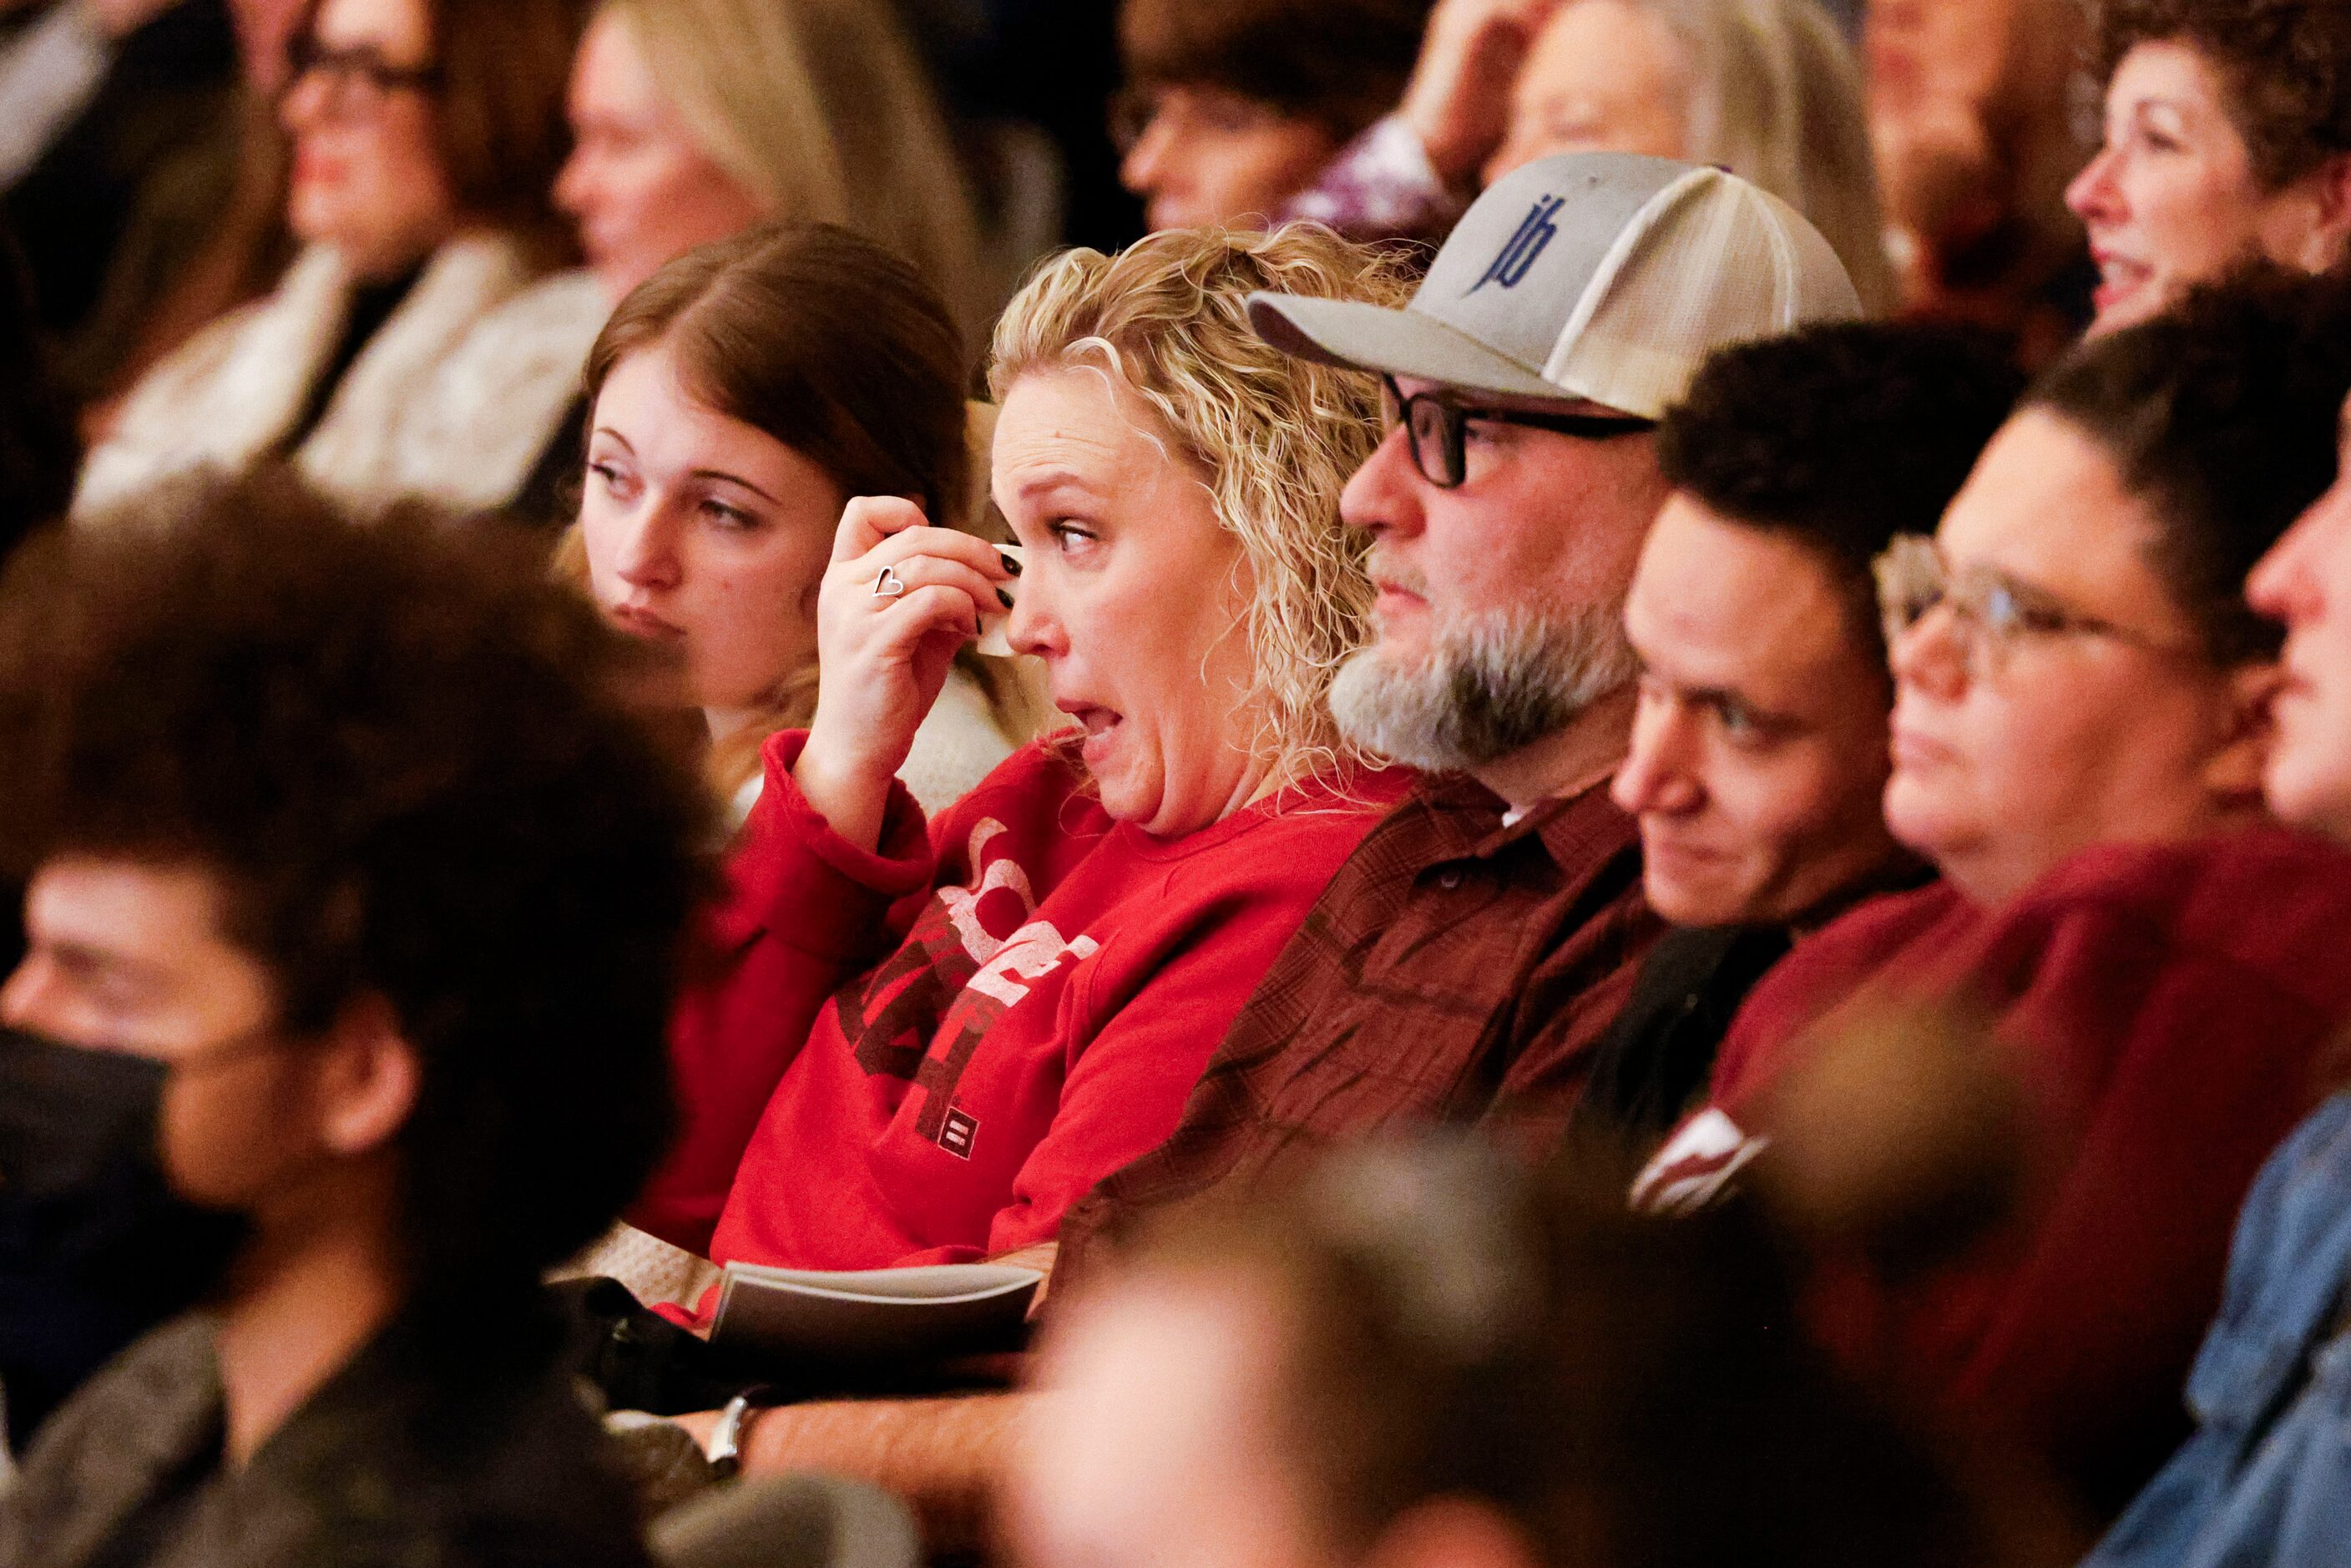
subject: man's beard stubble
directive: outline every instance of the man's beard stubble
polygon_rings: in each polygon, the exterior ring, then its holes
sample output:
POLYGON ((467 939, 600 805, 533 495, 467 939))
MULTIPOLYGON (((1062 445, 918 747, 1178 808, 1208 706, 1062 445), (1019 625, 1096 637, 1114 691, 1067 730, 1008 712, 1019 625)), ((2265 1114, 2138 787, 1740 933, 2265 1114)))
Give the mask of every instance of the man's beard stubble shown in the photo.
POLYGON ((1489 764, 1562 730, 1594 703, 1631 684, 1639 669, 1622 629, 1621 607, 1611 604, 1567 609, 1520 605, 1473 618, 1450 618, 1437 627, 1428 656, 1411 666, 1398 666, 1375 645, 1351 655, 1334 679, 1328 699, 1342 734, 1364 749, 1424 771, 1461 770, 1489 764))

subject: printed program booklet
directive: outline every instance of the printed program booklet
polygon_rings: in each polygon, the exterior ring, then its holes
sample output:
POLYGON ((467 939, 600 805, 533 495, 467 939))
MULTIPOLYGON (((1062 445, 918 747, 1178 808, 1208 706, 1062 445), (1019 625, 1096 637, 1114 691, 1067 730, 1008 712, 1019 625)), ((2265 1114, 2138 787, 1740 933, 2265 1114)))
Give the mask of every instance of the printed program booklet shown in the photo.
POLYGON ((905 1366, 1023 1348, 1030 1303, 1045 1276, 1033 1269, 983 1263, 852 1271, 794 1270, 737 1262, 725 1268, 710 1345, 738 1363, 838 1371, 845 1365, 905 1366))

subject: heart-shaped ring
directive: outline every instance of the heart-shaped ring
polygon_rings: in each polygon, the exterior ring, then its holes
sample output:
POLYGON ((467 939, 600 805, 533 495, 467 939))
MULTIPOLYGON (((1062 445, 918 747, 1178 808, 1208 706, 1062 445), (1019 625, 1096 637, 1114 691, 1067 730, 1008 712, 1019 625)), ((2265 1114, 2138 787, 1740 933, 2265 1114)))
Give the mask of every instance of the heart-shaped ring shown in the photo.
POLYGON ((897 573, 894 567, 885 565, 874 580, 872 591, 872 596, 878 598, 893 598, 903 595, 906 591, 906 586, 897 573))

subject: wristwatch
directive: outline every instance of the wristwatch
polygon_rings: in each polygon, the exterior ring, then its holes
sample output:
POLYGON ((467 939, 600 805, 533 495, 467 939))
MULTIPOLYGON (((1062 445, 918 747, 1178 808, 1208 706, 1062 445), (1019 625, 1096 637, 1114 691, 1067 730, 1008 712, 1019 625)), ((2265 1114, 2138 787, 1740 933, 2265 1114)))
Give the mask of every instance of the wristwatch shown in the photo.
POLYGON ((781 1402, 781 1391, 772 1385, 761 1385, 744 1389, 727 1401, 711 1435, 704 1455, 716 1479, 733 1479, 741 1468, 740 1444, 752 1411, 781 1402))

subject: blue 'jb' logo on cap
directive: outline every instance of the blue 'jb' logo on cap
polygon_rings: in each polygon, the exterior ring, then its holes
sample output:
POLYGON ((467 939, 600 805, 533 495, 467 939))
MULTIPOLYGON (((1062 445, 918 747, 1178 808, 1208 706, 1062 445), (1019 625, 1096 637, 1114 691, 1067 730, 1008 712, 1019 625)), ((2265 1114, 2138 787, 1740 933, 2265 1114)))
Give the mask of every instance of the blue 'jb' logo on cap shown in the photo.
POLYGON ((1513 288, 1525 277, 1558 230, 1552 220, 1564 203, 1564 198, 1548 194, 1538 199, 1478 281, 1467 294, 1474 294, 1491 282, 1507 289, 1513 288))

